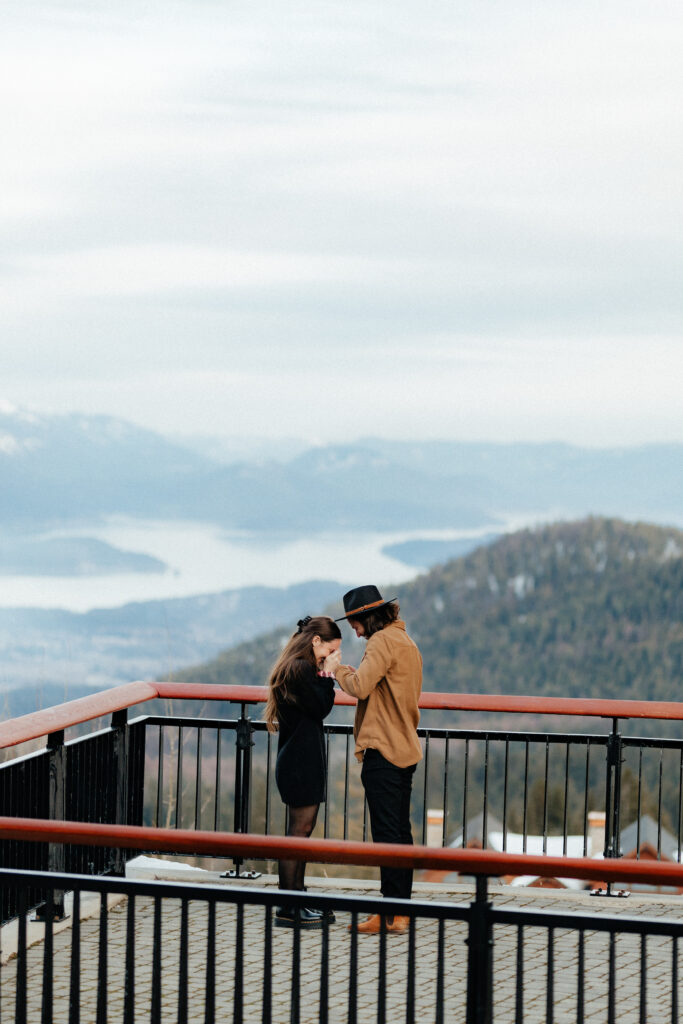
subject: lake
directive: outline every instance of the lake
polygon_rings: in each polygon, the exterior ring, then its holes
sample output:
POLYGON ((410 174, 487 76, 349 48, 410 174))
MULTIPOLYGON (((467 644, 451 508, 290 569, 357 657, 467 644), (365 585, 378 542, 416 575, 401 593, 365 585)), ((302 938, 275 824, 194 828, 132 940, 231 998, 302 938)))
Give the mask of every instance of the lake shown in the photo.
MULTIPOLYGON (((97 608, 116 607, 126 603, 188 596, 256 585, 283 587, 313 579, 329 579, 351 586, 370 581, 383 585, 408 581, 423 571, 382 553, 383 546, 415 539, 443 540, 479 537, 491 532, 491 525, 474 530, 409 531, 386 533, 322 533, 304 537, 272 537, 227 532, 218 527, 191 522, 111 520, 102 525, 52 532, 49 536, 86 536, 100 539, 118 548, 154 556, 170 567, 164 573, 123 573, 114 575, 78 577, 7 576, 0 578, 0 607, 62 608, 82 612, 97 608)), ((505 521, 498 532, 508 532, 539 521, 538 517, 505 521)))

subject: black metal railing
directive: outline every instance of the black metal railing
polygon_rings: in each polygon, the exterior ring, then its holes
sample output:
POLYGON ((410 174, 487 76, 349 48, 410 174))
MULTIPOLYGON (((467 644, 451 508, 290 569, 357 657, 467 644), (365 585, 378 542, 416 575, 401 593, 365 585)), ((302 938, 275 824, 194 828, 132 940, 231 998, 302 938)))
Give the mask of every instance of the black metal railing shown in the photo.
MULTIPOLYGON (((683 740, 621 735, 616 718, 606 733, 557 732, 423 727, 418 730, 425 755, 416 773, 413 791, 413 829, 416 842, 444 845, 491 847, 510 852, 560 852, 565 855, 640 856, 647 842, 649 854, 681 862, 683 850, 683 740), (604 825, 591 829, 589 812, 604 812, 604 825), (633 824, 630 848, 621 849, 625 826, 633 824), (436 811, 440 824, 435 831, 429 825, 430 813, 436 811)), ((251 717, 245 704, 238 719, 151 716, 144 719, 147 753, 144 822, 155 825, 283 834, 286 814, 273 781, 277 739, 267 732, 263 722, 251 717)), ((353 751, 352 724, 334 723, 325 727, 328 762, 327 798, 322 811, 320 833, 329 838, 369 839, 367 810, 353 751)))
MULTIPOLYGON (((431 700, 419 733, 425 754, 413 781, 413 830, 416 841, 431 845, 478 846, 523 852, 649 856, 681 862, 683 850, 683 738, 633 734, 618 717, 598 718, 586 707, 585 732, 471 728, 448 724, 448 695, 426 695, 431 700), (604 826, 591 829, 591 811, 604 813, 604 826)), ((133 684, 87 699, 91 719, 105 701, 114 709, 110 727, 66 741, 63 730, 46 731, 47 749, 0 764, 0 814, 75 820, 280 834, 285 831, 285 811, 274 783, 277 738, 269 734, 260 718, 260 696, 246 700, 232 694, 249 688, 185 686, 181 700, 219 700, 214 691, 225 695, 217 709, 240 708, 236 718, 147 715, 128 723, 124 700, 134 703, 160 695, 162 684, 133 684)), ((351 709, 337 708, 325 730, 328 759, 327 799, 320 817, 319 833, 331 838, 368 839, 368 815, 353 749, 351 709)), ((1 865, 91 873, 122 872, 125 855, 116 850, 28 849, 16 844, 0 845, 1 865)), ((475 709, 479 717, 525 701, 525 714, 536 704, 529 699, 454 697, 450 704, 475 709)), ((88 720, 67 712, 68 706, 26 718, 52 721, 58 711, 67 722, 88 720)), ((680 718, 680 705, 654 705, 658 717, 680 718)), ((573 702, 572 709, 598 703, 630 713, 629 702, 573 702)), ((568 714, 554 708, 563 701, 539 701, 540 714, 568 714)), ((39 724, 12 731, 12 743, 21 735, 40 735, 39 724)), ((643 703, 636 712, 644 718, 649 708, 643 703)))
MULTIPOLYGON (((111 727, 66 742, 63 730, 48 734, 45 749, 0 764, 0 815, 113 824, 142 825, 144 787, 145 727, 143 721, 129 726, 126 710, 114 713, 111 727)), ((126 857, 134 856, 134 851, 125 852, 115 847, 90 847, 4 840, 0 842, 0 865, 10 867, 92 874, 123 874, 126 857)), ((0 923, 15 917, 16 910, 8 893, 6 902, 0 899, 0 923)), ((32 909, 40 907, 41 899, 38 894, 28 897, 32 909)), ((56 898, 58 916, 63 912, 59 893, 56 898)))
POLYGON ((0 1020, 23 1024, 35 1021, 104 1024, 108 1020, 124 1020, 123 1024, 229 1020, 301 1024, 306 1021, 446 1022, 488 1024, 492 1021, 583 1022, 589 1020, 678 1022, 679 941, 683 936, 683 922, 672 918, 577 912, 568 908, 546 910, 496 905, 484 873, 458 899, 391 901, 365 895, 288 892, 287 901, 297 909, 314 906, 334 912, 336 923, 326 918, 320 931, 306 932, 297 917, 293 930, 274 928, 274 911, 284 896, 276 890, 0 870, 0 889, 13 892, 18 911, 15 956, 4 954, 0 977, 0 1020), (51 912, 57 891, 69 890, 69 925, 60 931, 48 911, 38 944, 27 939, 29 893, 40 890, 51 912), (359 936, 354 927, 360 915, 382 912, 407 916, 410 925, 404 935, 359 936), (84 913, 86 901, 94 894, 95 904, 89 915, 84 913))

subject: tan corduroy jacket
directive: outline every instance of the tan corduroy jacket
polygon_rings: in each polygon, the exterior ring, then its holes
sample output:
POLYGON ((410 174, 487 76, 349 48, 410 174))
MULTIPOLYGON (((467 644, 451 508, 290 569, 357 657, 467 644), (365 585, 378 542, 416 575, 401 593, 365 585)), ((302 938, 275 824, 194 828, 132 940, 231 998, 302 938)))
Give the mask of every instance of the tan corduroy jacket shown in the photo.
POLYGON ((344 691, 358 698, 354 727, 357 760, 362 760, 365 749, 374 748, 397 767, 407 767, 416 763, 422 758, 422 748, 416 732, 419 719, 418 703, 422 685, 422 658, 416 645, 407 634, 404 621, 398 620, 374 634, 368 639, 365 653, 357 670, 340 664, 334 675, 344 691))

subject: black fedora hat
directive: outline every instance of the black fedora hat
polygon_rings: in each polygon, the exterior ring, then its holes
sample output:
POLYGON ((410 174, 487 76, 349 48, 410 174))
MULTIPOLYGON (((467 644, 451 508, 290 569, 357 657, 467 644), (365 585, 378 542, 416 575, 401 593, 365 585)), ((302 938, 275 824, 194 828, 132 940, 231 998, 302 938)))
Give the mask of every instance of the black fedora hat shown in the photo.
POLYGON ((395 598, 388 600, 383 599, 377 587, 373 585, 365 585, 350 590, 343 597, 343 602, 346 614, 335 621, 351 618, 357 618, 388 604, 397 599, 395 598))

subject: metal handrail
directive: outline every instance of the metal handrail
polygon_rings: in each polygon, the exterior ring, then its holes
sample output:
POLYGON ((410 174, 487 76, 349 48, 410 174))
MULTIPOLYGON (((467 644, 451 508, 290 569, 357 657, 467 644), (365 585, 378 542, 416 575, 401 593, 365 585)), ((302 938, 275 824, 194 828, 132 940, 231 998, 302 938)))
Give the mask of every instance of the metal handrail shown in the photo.
MULTIPOLYGON (((0 749, 43 737, 48 735, 154 699, 212 700, 243 704, 263 703, 267 698, 267 689, 263 687, 147 681, 126 684, 0 723, 0 749)), ((634 719, 683 721, 683 702, 668 702, 469 694, 422 692, 419 705, 422 710, 441 710, 590 717, 618 720, 634 719)), ((335 704, 339 706, 354 706, 357 700, 338 690, 335 694, 335 704)))
POLYGON ((0 817, 0 839, 100 846, 117 846, 139 850, 230 858, 273 860, 284 858, 313 862, 367 866, 389 866, 457 872, 461 874, 492 877, 530 875, 616 882, 628 881, 661 885, 683 886, 683 864, 622 858, 617 860, 503 853, 489 850, 461 849, 324 839, 268 836, 249 834, 73 822, 60 822, 44 819, 0 817))

